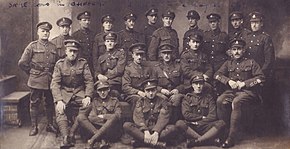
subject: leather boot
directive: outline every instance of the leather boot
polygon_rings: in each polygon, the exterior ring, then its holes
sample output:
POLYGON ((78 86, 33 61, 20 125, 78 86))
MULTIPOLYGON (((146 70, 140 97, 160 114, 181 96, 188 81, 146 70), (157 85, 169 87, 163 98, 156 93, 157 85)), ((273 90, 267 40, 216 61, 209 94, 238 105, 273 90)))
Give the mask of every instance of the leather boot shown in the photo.
POLYGON ((30 133, 29 131, 29 136, 34 136, 38 134, 38 130, 37 125, 33 125, 31 128, 30 133))
POLYGON ((49 124, 46 126, 46 130, 47 132, 51 132, 57 134, 58 132, 58 131, 54 126, 53 124, 49 124))

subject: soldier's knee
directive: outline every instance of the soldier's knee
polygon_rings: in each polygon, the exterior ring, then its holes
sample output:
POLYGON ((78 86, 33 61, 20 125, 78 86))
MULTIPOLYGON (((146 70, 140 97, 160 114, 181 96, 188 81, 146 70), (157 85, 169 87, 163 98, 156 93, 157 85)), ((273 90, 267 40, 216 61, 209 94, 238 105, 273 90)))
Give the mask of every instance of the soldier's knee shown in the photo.
POLYGON ((174 125, 167 125, 165 129, 168 131, 174 131, 178 128, 174 125))
POLYGON ((182 120, 178 120, 175 125, 176 127, 177 128, 182 130, 186 130, 187 128, 187 127, 186 123, 182 120))
POLYGON ((183 95, 181 94, 176 94, 178 95, 172 95, 170 98, 170 102, 173 104, 171 105, 175 107, 179 106, 183 97, 183 95))
POLYGON ((85 120, 88 120, 88 117, 82 114, 79 114, 76 118, 79 123, 81 123, 85 120))
POLYGON ((129 122, 125 122, 123 125, 123 129, 126 130, 132 129, 130 128, 133 127, 133 123, 129 122))
POLYGON ((215 122, 215 126, 217 129, 221 129, 225 127, 226 125, 226 123, 222 120, 218 120, 215 122))

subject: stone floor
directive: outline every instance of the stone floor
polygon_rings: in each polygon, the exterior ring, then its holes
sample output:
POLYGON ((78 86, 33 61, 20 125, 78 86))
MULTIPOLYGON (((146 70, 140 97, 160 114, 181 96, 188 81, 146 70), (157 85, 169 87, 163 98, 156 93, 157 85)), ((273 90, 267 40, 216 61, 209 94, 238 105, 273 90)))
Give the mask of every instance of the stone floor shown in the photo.
MULTIPOLYGON (((1 133, 0 138, 0 149, 58 149, 60 144, 60 137, 56 137, 54 134, 46 132, 44 128, 45 128, 45 120, 41 120, 39 128, 39 134, 32 137, 28 136, 30 126, 27 124, 19 128, 5 125, 1 126, 0 133, 1 133)), ((238 143, 233 149, 290 149, 290 137, 279 135, 269 135, 261 137, 249 136, 250 135, 243 137, 243 140, 238 143)), ((111 148, 116 149, 132 149, 132 146, 125 145, 120 142, 116 142, 111 145, 111 148)), ((69 148, 71 149, 83 149, 85 145, 80 139, 77 139, 77 143, 74 147, 69 148)), ((167 148, 178 149, 186 148, 184 142, 179 145, 174 147, 169 147, 167 148)), ((215 149, 218 147, 208 146, 203 147, 196 147, 194 148, 207 149, 215 149)))

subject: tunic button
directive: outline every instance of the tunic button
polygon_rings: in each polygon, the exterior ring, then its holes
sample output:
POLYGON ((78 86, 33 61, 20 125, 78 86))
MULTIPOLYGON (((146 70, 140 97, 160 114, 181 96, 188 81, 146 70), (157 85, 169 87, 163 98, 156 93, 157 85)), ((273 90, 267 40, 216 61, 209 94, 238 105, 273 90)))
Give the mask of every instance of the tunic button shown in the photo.
POLYGON ((238 67, 237 70, 239 69, 238 67))
POLYGON ((249 47, 250 50, 252 47, 249 47))
POLYGON ((202 110, 198 110, 198 113, 202 112, 200 111, 202 110))
POLYGON ((214 45, 211 46, 214 47, 214 45))
POLYGON ((238 73, 237 76, 240 76, 238 73))
POLYGON ((214 58, 214 56, 210 57, 213 58, 214 58))
POLYGON ((252 43, 253 41, 254 40, 249 41, 252 43))
POLYGON ((255 35, 252 36, 255 37, 255 35))

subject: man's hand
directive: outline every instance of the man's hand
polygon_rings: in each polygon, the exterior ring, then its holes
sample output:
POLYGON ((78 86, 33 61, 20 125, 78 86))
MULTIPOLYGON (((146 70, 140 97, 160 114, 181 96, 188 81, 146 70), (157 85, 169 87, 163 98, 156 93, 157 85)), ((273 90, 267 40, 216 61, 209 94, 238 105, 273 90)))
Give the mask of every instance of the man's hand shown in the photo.
POLYGON ((238 87, 239 91, 240 90, 245 86, 245 82, 237 81, 238 87))
POLYGON ((104 118, 104 115, 102 113, 101 115, 97 115, 97 117, 102 118, 104 118))
POLYGON ((56 105, 56 109, 59 114, 64 114, 65 107, 66 107, 64 102, 62 101, 58 101, 56 105))
POLYGON ((149 144, 151 140, 151 135, 149 131, 147 130, 145 131, 144 132, 144 142, 149 144))
POLYGON ((170 93, 171 95, 176 94, 178 94, 180 92, 176 89, 174 89, 170 91, 170 93))
POLYGON ((209 77, 207 75, 203 74, 204 80, 207 81, 208 81, 209 77))
POLYGON ((161 89, 161 93, 168 96, 169 94, 170 96, 170 91, 166 89, 161 89))
POLYGON ((145 97, 145 92, 141 91, 137 91, 139 92, 137 94, 142 97, 145 97))
POLYGON ((159 137, 159 133, 158 132, 154 132, 151 136, 151 143, 152 145, 156 145, 158 141, 159 137))
POLYGON ((237 82, 233 81, 234 80, 229 80, 228 82, 229 86, 233 89, 236 89, 238 87, 237 82))
POLYGON ((89 97, 87 97, 83 99, 82 102, 83 107, 87 107, 90 103, 91 102, 91 98, 89 97))
POLYGON ((98 77, 98 80, 103 81, 107 81, 108 79, 109 78, 104 75, 100 74, 96 77, 98 77))

